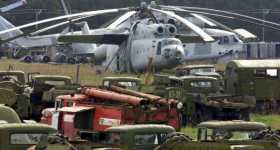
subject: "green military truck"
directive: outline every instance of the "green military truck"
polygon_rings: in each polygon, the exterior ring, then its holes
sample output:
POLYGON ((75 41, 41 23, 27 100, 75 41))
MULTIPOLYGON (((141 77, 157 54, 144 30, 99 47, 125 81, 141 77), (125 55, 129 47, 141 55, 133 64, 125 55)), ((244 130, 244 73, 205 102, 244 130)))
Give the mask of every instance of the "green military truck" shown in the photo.
POLYGON ((42 140, 46 140, 48 135, 56 132, 57 131, 53 128, 47 125, 35 123, 28 124, 26 123, 22 123, 19 117, 15 111, 12 108, 1 105, 0 106, 0 150, 24 150, 28 148, 33 145, 35 145, 42 141, 42 140))
POLYGON ((167 96, 167 92, 166 88, 170 87, 171 85, 172 84, 170 79, 169 78, 170 76, 169 75, 161 74, 155 74, 153 80, 152 84, 148 85, 142 85, 141 88, 141 92, 148 93, 148 94, 152 94, 163 97, 168 98, 167 96))
POLYGON ((182 111, 183 120, 187 121, 182 124, 190 124, 194 125, 203 121, 212 120, 239 120, 237 119, 245 120, 249 120, 250 116, 250 111, 255 105, 255 101, 254 97, 248 96, 236 96, 228 95, 224 94, 221 88, 219 80, 213 77, 201 76, 185 76, 181 77, 169 77, 170 83, 169 87, 165 89, 167 90, 168 98, 173 98, 177 99, 181 101, 183 105, 183 113, 182 111))
POLYGON ((45 108, 54 107, 55 100, 57 96, 61 95, 70 94, 76 93, 80 87, 80 85, 78 84, 73 83, 72 78, 67 76, 51 75, 36 75, 32 77, 32 81, 29 91, 30 100, 32 105, 32 118, 33 118, 38 121, 39 120, 41 115, 41 111, 45 108))
POLYGON ((224 82, 223 81, 223 77, 220 73, 216 72, 215 66, 213 65, 207 64, 209 65, 190 65, 182 67, 176 69, 176 71, 175 75, 179 77, 182 76, 187 76, 191 75, 198 76, 207 76, 216 78, 220 81, 220 85, 223 86, 224 82))
POLYGON ((280 85, 280 60, 234 60, 229 62, 226 66, 225 73, 225 91, 234 95, 248 95, 256 97, 256 107, 255 112, 266 114, 271 113, 280 113, 280 91, 279 93, 280 85))
POLYGON ((107 129, 103 140, 96 149, 100 150, 103 148, 104 150, 110 148, 125 150, 152 150, 154 149, 162 143, 167 135, 176 131, 173 127, 165 125, 157 125, 151 124, 143 125, 139 124, 141 125, 124 125, 113 127, 111 127, 107 129))
POLYGON ((20 116, 20 117, 25 119, 28 118, 31 112, 30 105, 30 101, 28 96, 25 92, 25 90, 27 86, 25 78, 25 73, 22 71, 0 71, 0 104, 4 104, 9 106, 16 110, 16 111, 20 116))
POLYGON ((198 129, 197 138, 196 140, 186 141, 178 141, 176 138, 167 140, 162 144, 158 150, 184 149, 185 150, 280 150, 280 138, 277 134, 270 130, 265 124, 256 122, 234 121, 209 121, 201 123, 197 126, 198 129))

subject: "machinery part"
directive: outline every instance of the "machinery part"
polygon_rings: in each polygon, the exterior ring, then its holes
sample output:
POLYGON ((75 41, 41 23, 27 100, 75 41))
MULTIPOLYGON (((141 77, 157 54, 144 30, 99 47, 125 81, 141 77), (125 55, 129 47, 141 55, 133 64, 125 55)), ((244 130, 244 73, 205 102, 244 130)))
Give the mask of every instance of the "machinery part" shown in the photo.
POLYGON ((76 64, 76 59, 74 58, 68 58, 67 61, 67 63, 72 64, 76 64))
POLYGON ((144 93, 131 90, 122 88, 117 86, 111 85, 110 88, 111 90, 119 93, 126 94, 134 96, 141 97, 145 98, 151 101, 155 101, 161 99, 161 97, 159 96, 154 95, 150 94, 148 94, 144 93))
POLYGON ((42 61, 43 63, 47 63, 51 61, 49 60, 51 60, 49 56, 43 56, 42 61))
POLYGON ((150 94, 143 93, 131 90, 126 89, 112 85, 110 87, 111 91, 112 90, 119 93, 130 95, 138 97, 141 97, 145 99, 149 100, 149 102, 154 103, 165 105, 170 105, 171 103, 171 107, 172 107, 177 105, 177 101, 173 99, 166 99, 159 96, 154 95, 150 94))
POLYGON ((0 104, 4 104, 8 106, 13 106, 16 102, 16 93, 10 89, 0 88, 0 104))
POLYGON ((161 145, 157 146, 154 150, 171 150, 176 149, 175 147, 180 143, 189 142, 193 140, 188 136, 182 133, 178 132, 172 132, 167 135, 163 141, 164 141, 161 145))
POLYGON ((177 33, 177 28, 173 25, 169 24, 168 26, 167 24, 168 28, 167 29, 169 34, 172 35, 176 35, 177 33))
POLYGON ((17 114, 12 108, 1 105, 0 106, 0 120, 6 121, 8 123, 21 123, 21 121, 18 115, 17 114))
POLYGON ((28 56, 30 55, 26 56, 23 58, 23 62, 30 63, 34 62, 33 61, 32 56, 28 56))
POLYGON ((82 88, 82 93, 90 96, 107 100, 110 100, 119 102, 126 103, 137 106, 138 105, 145 104, 145 100, 142 98, 137 97, 128 95, 121 94, 105 90, 98 89, 94 88, 84 88, 83 90, 82 88))

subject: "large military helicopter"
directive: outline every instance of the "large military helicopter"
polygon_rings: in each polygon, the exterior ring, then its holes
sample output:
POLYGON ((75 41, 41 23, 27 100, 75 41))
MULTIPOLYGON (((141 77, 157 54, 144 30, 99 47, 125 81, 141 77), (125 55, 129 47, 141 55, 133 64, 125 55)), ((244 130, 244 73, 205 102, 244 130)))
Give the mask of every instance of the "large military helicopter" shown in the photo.
MULTIPOLYGON (((147 69, 148 65, 152 63, 155 69, 170 68, 174 67, 182 61, 184 56, 184 52, 181 41, 175 37, 177 34, 177 29, 174 25, 166 23, 159 23, 157 19, 150 10, 146 9, 149 7, 146 4, 142 3, 141 7, 128 12, 116 20, 106 28, 92 31, 90 35, 63 35, 57 40, 64 42, 74 42, 97 43, 101 44, 95 51, 96 58, 100 59, 105 58, 105 65, 112 70, 123 71, 143 71, 147 69)), ((200 41, 214 41, 214 39, 205 33, 205 32, 195 25, 187 20, 177 15, 174 15, 181 20, 184 25, 192 30, 201 37, 200 41)))

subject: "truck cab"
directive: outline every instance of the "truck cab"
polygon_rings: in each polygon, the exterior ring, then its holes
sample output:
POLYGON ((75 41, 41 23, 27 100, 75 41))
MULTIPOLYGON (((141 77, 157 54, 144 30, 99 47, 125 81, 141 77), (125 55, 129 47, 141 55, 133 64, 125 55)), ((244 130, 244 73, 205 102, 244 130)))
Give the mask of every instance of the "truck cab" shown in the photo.
POLYGON ((22 71, 0 71, 0 103, 11 107, 15 109, 22 119, 23 118, 28 118, 30 114, 30 102, 29 97, 25 94, 25 90, 28 86, 25 79, 25 73, 22 71))
POLYGON ((189 66, 180 67, 176 69, 176 76, 182 76, 193 75, 197 73, 215 73, 215 66, 213 65, 187 65, 189 66))
POLYGON ((258 122, 251 122, 236 120, 231 121, 211 121, 203 122, 197 125, 197 140, 191 140, 178 142, 178 138, 176 137, 170 139, 163 143, 158 150, 173 149, 196 150, 280 150, 279 144, 280 140, 279 136, 275 132, 270 130, 265 124, 258 122))
POLYGON ((197 126, 198 130, 197 141, 203 145, 203 148, 197 144, 195 147, 200 147, 200 149, 205 149, 209 148, 214 149, 225 149, 230 147, 232 149, 237 149, 248 150, 246 149, 266 150, 279 149, 276 143, 280 141, 275 140, 271 137, 266 139, 261 133, 269 129, 265 124, 257 122, 235 121, 209 121, 201 123, 197 126))
POLYGON ((182 114, 186 121, 182 121, 184 125, 188 124, 192 124, 194 125, 203 121, 214 120, 249 120, 249 115, 251 110, 255 105, 255 98, 248 96, 235 96, 224 94, 219 84, 219 80, 213 77, 203 76, 183 76, 181 77, 170 77, 170 82, 172 86, 168 88, 168 98, 173 98, 177 99, 183 103, 183 110, 182 114))
POLYGON ((124 125, 113 127, 108 128, 106 131, 103 142, 101 147, 112 148, 118 148, 124 150, 152 150, 164 142, 165 137, 169 134, 176 131, 173 127, 165 125, 160 125, 148 124, 144 125, 138 124, 140 125, 124 125))
POLYGON ((0 105, 0 150, 21 150, 26 149, 31 146, 37 144, 43 140, 47 140, 48 135, 53 133, 57 133, 55 129, 47 125, 35 123, 22 123, 17 114, 13 109, 2 105, 0 105))
POLYGON ((71 94, 76 92, 80 86, 81 85, 75 84, 73 83, 72 78, 68 76, 50 75, 35 75, 32 79, 31 88, 29 92, 30 92, 30 99, 33 106, 34 107, 32 107, 34 111, 32 113, 33 117, 37 119, 38 122, 41 112, 44 108, 53 107, 54 107, 55 100, 57 96, 67 94, 71 94))

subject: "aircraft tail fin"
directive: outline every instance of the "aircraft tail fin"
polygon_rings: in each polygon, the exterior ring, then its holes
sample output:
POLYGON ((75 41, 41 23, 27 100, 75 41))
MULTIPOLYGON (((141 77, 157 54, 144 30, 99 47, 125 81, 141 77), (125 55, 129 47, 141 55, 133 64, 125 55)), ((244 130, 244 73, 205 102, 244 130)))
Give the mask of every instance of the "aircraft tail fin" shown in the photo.
MULTIPOLYGON (((0 16, 0 31, 6 30, 11 28, 15 27, 12 23, 5 19, 4 17, 0 16)), ((22 34, 24 33, 20 30, 16 30, 5 34, 0 35, 0 38, 3 39, 8 39, 22 34)))

